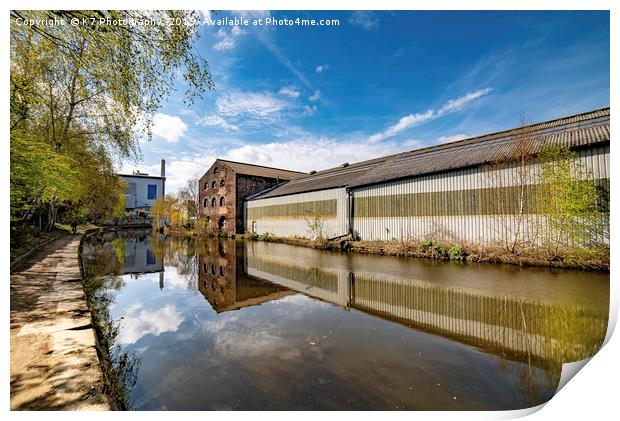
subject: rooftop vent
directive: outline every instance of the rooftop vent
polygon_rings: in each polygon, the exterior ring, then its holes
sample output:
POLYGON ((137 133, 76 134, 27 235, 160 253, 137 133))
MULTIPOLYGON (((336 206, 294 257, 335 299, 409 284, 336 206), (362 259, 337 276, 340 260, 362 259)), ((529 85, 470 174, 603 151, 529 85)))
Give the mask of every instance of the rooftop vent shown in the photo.
POLYGON ((312 170, 308 173, 311 175, 315 174, 317 171, 316 170, 312 170))
POLYGON ((133 170, 133 175, 148 175, 148 173, 145 173, 138 170, 134 171, 133 170))
POLYGON ((347 162, 343 163, 341 166, 341 167, 345 168, 343 167, 348 167, 350 164, 347 162))

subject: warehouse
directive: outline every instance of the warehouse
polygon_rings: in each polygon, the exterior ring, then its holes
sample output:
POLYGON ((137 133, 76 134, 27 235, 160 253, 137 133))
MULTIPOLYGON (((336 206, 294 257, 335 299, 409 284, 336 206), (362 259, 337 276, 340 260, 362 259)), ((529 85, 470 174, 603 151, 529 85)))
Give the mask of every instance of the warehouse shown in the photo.
POLYGON ((270 233, 277 236, 322 237, 332 238, 351 234, 360 240, 415 240, 430 239, 463 244, 486 244, 500 242, 540 243, 550 225, 541 214, 542 204, 540 183, 541 165, 535 158, 547 145, 566 146, 575 152, 581 172, 596 181, 599 222, 581 239, 588 244, 609 244, 609 179, 610 109, 605 108, 589 112, 500 132, 356 163, 345 163, 338 167, 311 173, 267 191, 251 196, 244 204, 245 229, 259 234, 270 233))

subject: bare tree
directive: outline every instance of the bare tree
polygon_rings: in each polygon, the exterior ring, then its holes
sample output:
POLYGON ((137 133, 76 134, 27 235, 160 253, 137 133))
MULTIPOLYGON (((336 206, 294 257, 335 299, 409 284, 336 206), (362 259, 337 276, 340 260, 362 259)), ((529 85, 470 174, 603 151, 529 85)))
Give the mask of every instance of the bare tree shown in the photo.
POLYGON ((185 210, 190 221, 197 221, 199 214, 199 181, 197 177, 192 177, 187 180, 187 183, 185 187, 179 190, 178 195, 179 201, 185 210))
POLYGON ((496 229, 499 234, 502 245, 507 251, 514 253, 525 247, 535 244, 538 236, 537 229, 538 224, 531 223, 531 219, 536 207, 536 185, 538 181, 538 173, 536 165, 534 129, 527 122, 526 116, 522 114, 520 118, 520 125, 513 136, 510 147, 504 155, 499 156, 484 169, 489 185, 490 195, 489 212, 496 221, 496 229))

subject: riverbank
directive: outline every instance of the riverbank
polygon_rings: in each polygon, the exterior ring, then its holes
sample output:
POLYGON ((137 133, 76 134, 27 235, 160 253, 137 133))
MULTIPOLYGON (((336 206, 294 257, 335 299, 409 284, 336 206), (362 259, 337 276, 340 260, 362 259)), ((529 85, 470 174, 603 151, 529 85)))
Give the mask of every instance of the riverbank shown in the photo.
POLYGON ((110 410, 109 400, 103 392, 104 384, 96 348, 96 336, 82 286, 78 252, 81 236, 68 234, 54 239, 38 249, 20 263, 20 269, 13 273, 10 280, 10 340, 11 344, 10 359, 10 406, 12 410, 110 410))
POLYGON ((258 235, 249 233, 232 235, 210 234, 203 234, 193 230, 179 227, 175 229, 166 228, 163 232, 167 235, 199 237, 218 237, 272 242, 332 251, 404 257, 425 258, 436 260, 455 261, 465 263, 478 263, 507 264, 526 267, 546 267, 604 272, 608 272, 610 267, 610 256, 609 249, 594 248, 590 249, 579 248, 554 252, 541 248, 524 248, 511 252, 500 246, 477 246, 441 243, 430 240, 420 241, 355 241, 347 237, 330 240, 326 239, 319 239, 313 240, 297 237, 279 237, 268 234, 258 235))
POLYGON ((541 249, 530 249, 512 253, 501 247, 446 245, 428 240, 420 242, 414 241, 394 242, 374 241, 352 241, 347 239, 333 240, 311 240, 300 238, 286 238, 266 236, 253 238, 260 241, 267 241, 320 249, 365 254, 385 255, 401 257, 427 258, 437 260, 456 261, 466 263, 483 263, 506 264, 521 266, 544 267, 584 270, 605 272, 609 271, 610 259, 608 250, 588 249, 571 250, 560 253, 554 254, 541 249))

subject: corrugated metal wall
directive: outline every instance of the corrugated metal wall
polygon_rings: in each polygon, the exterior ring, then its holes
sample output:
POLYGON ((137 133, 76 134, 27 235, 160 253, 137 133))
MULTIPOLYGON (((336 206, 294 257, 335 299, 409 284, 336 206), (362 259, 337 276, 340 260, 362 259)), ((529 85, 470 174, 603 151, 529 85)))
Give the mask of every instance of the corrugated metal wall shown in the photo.
POLYGON ((346 200, 346 190, 342 188, 332 189, 250 201, 245 203, 245 215, 246 231, 254 230, 257 234, 272 233, 278 236, 290 236, 311 237, 316 234, 309 227, 315 217, 319 218, 323 223, 322 231, 324 236, 329 238, 347 234, 348 230, 346 200))
MULTIPOLYGON (((494 242, 513 241, 510 237, 519 236, 520 241, 540 243, 545 224, 541 217, 536 213, 537 201, 530 199, 525 205, 525 214, 515 215, 515 210, 520 208, 520 185, 525 185, 524 194, 533 196, 537 189, 536 182, 541 168, 533 165, 526 168, 512 167, 500 169, 493 167, 465 169, 361 187, 354 190, 353 230, 362 240, 394 240, 427 239, 457 243, 488 244, 494 242)), ((580 150, 578 154, 582 166, 599 180, 604 191, 609 185, 609 146, 580 150)), ((595 241, 609 243, 609 215, 604 213, 593 237, 595 241)))
MULTIPOLYGON (((513 166, 501 168, 492 166, 464 169, 389 182, 352 189, 353 206, 352 230, 361 240, 417 240, 428 239, 457 244, 474 244, 507 243, 515 239, 523 243, 541 243, 546 229, 546 222, 540 215, 541 202, 544 198, 535 184, 539 178, 540 166, 531 165, 524 167, 513 166)), ((308 223, 317 214, 323 221, 323 236, 330 238, 349 233, 349 205, 346 188, 339 188, 250 201, 245 204, 245 229, 259 234, 272 233, 278 236, 314 237, 308 223)), ((601 195, 600 202, 603 212, 593 231, 582 243, 609 243, 609 145, 579 150, 578 158, 582 167, 598 180, 601 195)))

